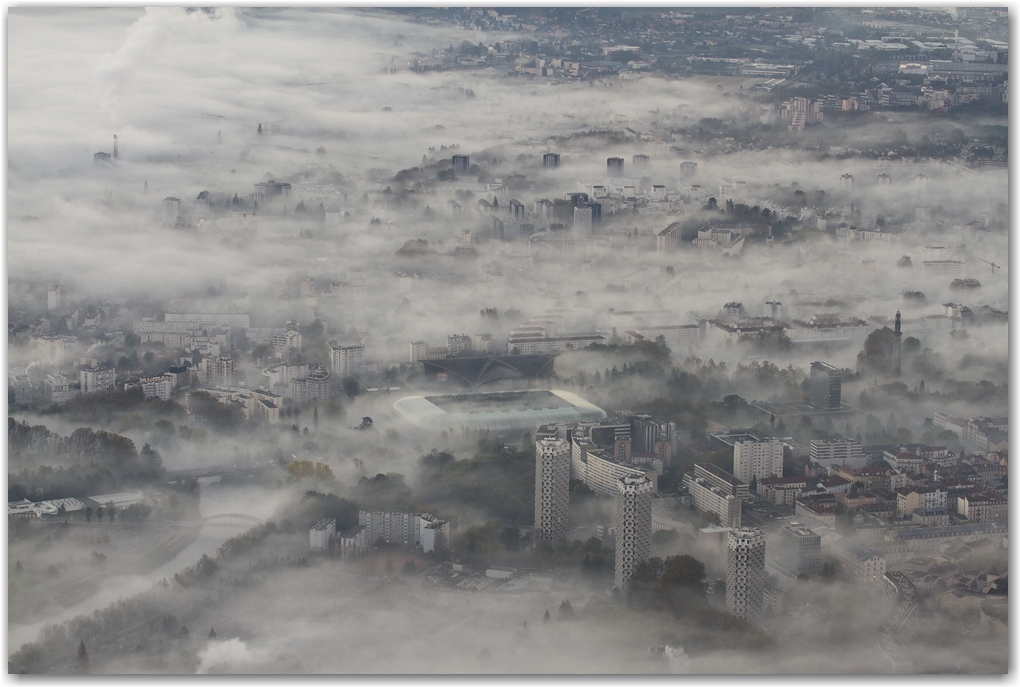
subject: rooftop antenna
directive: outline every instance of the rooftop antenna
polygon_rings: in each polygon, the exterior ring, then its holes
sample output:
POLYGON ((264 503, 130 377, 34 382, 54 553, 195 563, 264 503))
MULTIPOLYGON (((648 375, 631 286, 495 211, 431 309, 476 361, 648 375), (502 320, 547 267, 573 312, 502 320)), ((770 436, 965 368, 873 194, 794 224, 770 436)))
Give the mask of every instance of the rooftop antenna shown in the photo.
POLYGON ((113 153, 113 157, 114 159, 118 159, 118 136, 114 135, 113 153))

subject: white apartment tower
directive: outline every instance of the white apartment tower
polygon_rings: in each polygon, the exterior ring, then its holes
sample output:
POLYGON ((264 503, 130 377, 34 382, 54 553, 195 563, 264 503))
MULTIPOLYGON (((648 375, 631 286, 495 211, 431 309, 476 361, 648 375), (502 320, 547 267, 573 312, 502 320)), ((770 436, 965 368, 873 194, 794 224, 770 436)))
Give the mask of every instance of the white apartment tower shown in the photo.
POLYGON ((631 577, 637 564, 649 558, 651 549, 652 503, 654 484, 646 475, 628 475, 617 482, 616 512, 616 538, 615 583, 618 588, 625 588, 631 577))
POLYGON ((347 376, 354 374, 360 370, 363 364, 365 347, 362 343, 357 345, 339 345, 331 348, 331 364, 333 373, 340 375, 347 376))
POLYGON ((62 304, 62 293, 60 283, 56 283, 49 286, 47 293, 47 310, 55 310, 60 308, 62 304))
POLYGON ((163 219, 163 224, 174 224, 181 215, 181 199, 174 197, 167 197, 162 201, 163 219))
POLYGON ((116 372, 113 368, 105 365, 96 365, 80 369, 80 392, 83 394, 101 391, 115 387, 116 372))
POLYGON ((427 343, 422 340, 410 342, 410 354, 409 359, 411 364, 415 364, 424 359, 428 348, 427 343))
POLYGON ((745 620, 751 624, 760 627, 763 613, 763 600, 765 580, 765 538, 761 529, 741 527, 728 533, 727 553, 726 610, 729 614, 745 620))
POLYGON ((536 442, 535 499, 535 525, 541 541, 554 542, 567 535, 568 527, 569 486, 571 457, 569 444, 564 439, 546 438, 536 442))
POLYGON ((733 475, 741 481, 747 484, 751 484, 752 480, 758 480, 769 477, 781 477, 783 472, 783 444, 776 439, 764 441, 738 441, 734 443, 733 464, 733 475))
POLYGON ((202 359, 199 364, 199 370, 201 374, 203 383, 209 387, 230 387, 234 386, 234 375, 235 371, 233 358, 225 356, 217 356, 202 359))

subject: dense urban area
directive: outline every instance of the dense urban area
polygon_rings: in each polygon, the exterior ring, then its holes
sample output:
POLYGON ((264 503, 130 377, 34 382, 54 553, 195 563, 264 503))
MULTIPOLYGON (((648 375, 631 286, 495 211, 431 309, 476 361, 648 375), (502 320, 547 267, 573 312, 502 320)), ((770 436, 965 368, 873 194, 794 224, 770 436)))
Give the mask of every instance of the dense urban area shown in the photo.
POLYGON ((228 673, 1005 673, 1008 668, 1008 30, 1006 9, 683 8, 123 9, 11 8, 8 21, 8 672, 53 674, 228 673))

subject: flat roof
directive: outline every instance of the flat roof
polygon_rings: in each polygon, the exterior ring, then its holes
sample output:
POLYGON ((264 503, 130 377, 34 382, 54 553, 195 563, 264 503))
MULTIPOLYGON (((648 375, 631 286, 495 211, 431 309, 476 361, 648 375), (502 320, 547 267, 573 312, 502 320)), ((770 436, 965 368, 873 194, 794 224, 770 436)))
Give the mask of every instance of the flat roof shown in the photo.
POLYGON ((522 429, 533 430, 543 424, 560 423, 594 422, 606 418, 606 412, 573 393, 562 390, 525 390, 487 393, 428 396, 411 396, 398 400, 393 407, 401 415, 417 425, 431 428, 464 427, 474 429, 522 429))
POLYGON ((752 406, 767 414, 774 414, 777 418, 799 416, 807 416, 811 417, 830 416, 838 417, 858 413, 857 409, 845 403, 841 403, 839 408, 822 408, 808 401, 777 401, 775 402, 766 402, 752 403, 752 406))

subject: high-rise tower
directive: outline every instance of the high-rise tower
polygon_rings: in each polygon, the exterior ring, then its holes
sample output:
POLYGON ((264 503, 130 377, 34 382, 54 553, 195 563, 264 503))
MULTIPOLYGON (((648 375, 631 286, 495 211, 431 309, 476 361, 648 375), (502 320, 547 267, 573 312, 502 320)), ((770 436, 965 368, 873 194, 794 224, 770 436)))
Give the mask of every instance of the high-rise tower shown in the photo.
POLYGON ((545 438, 536 442, 535 499, 535 526, 538 530, 540 541, 554 542, 567 535, 568 527, 569 487, 570 471, 570 447, 566 440, 555 438, 545 438))
POLYGON ((645 475, 629 475, 617 481, 616 514, 616 538, 615 583, 618 588, 623 589, 629 581, 637 564, 650 557, 652 517, 652 495, 654 491, 654 483, 645 475))
POLYGON ((810 399, 812 403, 821 408, 839 408, 841 404, 841 381, 842 375, 841 370, 827 363, 816 361, 811 364, 810 373, 810 399))
POLYGON ((763 599, 765 579, 765 540, 763 532, 757 528, 741 527, 730 532, 728 536, 727 551, 726 612, 743 619, 755 626, 760 626, 763 613, 763 599))

